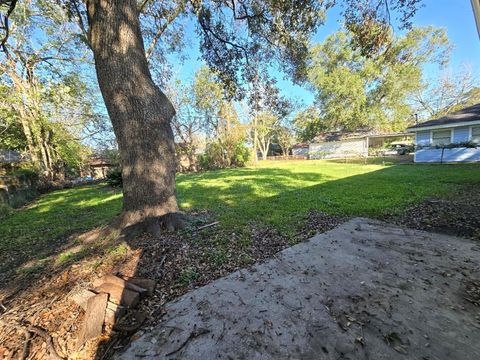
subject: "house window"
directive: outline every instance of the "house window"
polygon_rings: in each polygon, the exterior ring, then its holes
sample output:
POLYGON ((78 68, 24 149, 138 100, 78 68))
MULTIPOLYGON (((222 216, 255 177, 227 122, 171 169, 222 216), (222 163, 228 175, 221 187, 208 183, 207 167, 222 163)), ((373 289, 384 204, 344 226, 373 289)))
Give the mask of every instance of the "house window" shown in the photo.
POLYGON ((476 127, 472 127, 472 134, 471 141, 476 143, 480 144, 480 126, 474 126, 476 127))
POLYGON ((432 144, 433 146, 442 145, 446 145, 451 143, 451 130, 439 130, 435 131, 432 131, 432 144))

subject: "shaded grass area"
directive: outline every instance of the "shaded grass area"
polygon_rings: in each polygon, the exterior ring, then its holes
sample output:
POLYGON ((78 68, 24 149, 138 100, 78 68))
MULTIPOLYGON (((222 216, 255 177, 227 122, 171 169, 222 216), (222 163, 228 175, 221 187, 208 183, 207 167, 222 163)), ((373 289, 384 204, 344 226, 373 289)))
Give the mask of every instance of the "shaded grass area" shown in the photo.
MULTIPOLYGON (((111 190, 102 185, 96 185, 86 186, 56 191, 43 195, 31 204, 16 210, 7 218, 0 221, 0 273, 9 268, 13 260, 27 260, 33 257, 41 259, 56 251, 66 242, 65 238, 73 233, 84 231, 108 222, 116 215, 120 213, 122 196, 120 192, 111 190)), ((67 254, 60 254, 60 262, 65 262, 67 254)), ((35 267, 23 271, 34 271, 35 267)))
MULTIPOLYGON (((197 174, 180 174, 177 179, 179 203, 182 210, 195 210, 208 209, 211 214, 220 221, 221 227, 242 237, 248 236, 245 232, 248 225, 271 227, 286 235, 291 235, 301 227, 307 212, 312 209, 336 215, 377 217, 402 211, 410 204, 419 202, 429 197, 445 197, 461 186, 469 186, 473 189, 480 184, 480 167, 474 164, 466 165, 402 165, 392 166, 355 164, 320 161, 273 161, 260 163, 257 167, 206 172, 197 174)), ((121 211, 121 193, 111 190, 100 184, 52 192, 41 197, 30 205, 18 210, 0 222, 0 273, 19 262, 14 260, 41 259, 56 251, 70 234, 87 230, 107 222, 121 211)), ((75 258, 79 254, 60 254, 56 262, 63 263, 75 258)), ((244 239, 247 247, 250 242, 244 239)))

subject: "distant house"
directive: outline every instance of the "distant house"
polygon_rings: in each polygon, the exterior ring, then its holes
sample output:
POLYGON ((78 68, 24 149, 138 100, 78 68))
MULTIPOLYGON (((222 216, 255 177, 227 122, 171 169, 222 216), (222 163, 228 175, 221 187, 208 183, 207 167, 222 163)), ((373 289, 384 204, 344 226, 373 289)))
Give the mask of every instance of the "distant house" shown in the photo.
POLYGON ((314 141, 309 146, 309 159, 330 159, 350 157, 368 157, 368 138, 364 136, 362 137, 357 137, 343 138, 340 140, 314 141))
POLYGON ((305 143, 298 143, 292 146, 292 155, 295 156, 300 156, 305 158, 306 159, 308 158, 309 152, 309 144, 305 143))
MULTIPOLYGON (((365 157, 377 153, 376 149, 386 149, 392 142, 405 143, 410 143, 413 137, 413 133, 397 133, 381 134, 369 131, 347 132, 338 131, 334 132, 327 132, 319 134, 310 144, 297 144, 293 146, 292 151, 293 155, 301 155, 306 156, 310 159, 328 159, 350 157, 365 157)), ((397 151, 390 151, 395 155, 397 151)))
POLYGON ((118 164, 109 157, 100 155, 93 155, 88 161, 85 168, 82 170, 80 175, 83 177, 89 176, 95 179, 104 179, 111 170, 118 168, 118 164))
POLYGON ((480 144, 480 103, 435 119, 417 124, 409 128, 408 130, 415 133, 415 143, 417 146, 414 158, 414 162, 451 162, 480 161, 480 149, 474 144, 480 144))
POLYGON ((31 158, 27 155, 24 155, 16 151, 11 150, 7 149, 0 149, 0 174, 6 173, 7 171, 12 169, 24 162, 28 162, 31 158))

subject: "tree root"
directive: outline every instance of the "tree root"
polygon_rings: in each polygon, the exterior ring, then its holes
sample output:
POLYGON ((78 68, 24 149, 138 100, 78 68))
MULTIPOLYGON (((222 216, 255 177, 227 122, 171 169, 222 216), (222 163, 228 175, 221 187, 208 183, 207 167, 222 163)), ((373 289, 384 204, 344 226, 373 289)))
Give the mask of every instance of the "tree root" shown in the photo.
POLYGON ((185 228, 184 215, 178 212, 176 213, 170 213, 160 217, 152 217, 146 218, 141 221, 134 224, 130 224, 126 226, 121 229, 121 236, 125 238, 133 238, 142 234, 146 233, 155 237, 160 237, 164 231, 171 232, 185 228))
POLYGON ((64 360, 64 358, 60 356, 59 355, 56 350, 53 343, 52 337, 44 330, 32 325, 28 329, 28 331, 35 334, 43 339, 47 346, 47 348, 50 354, 51 359, 58 360, 64 360))
POLYGON ((27 331, 26 331, 25 338, 22 351, 20 358, 22 360, 26 360, 28 357, 29 353, 29 349, 31 338, 31 332, 27 331))

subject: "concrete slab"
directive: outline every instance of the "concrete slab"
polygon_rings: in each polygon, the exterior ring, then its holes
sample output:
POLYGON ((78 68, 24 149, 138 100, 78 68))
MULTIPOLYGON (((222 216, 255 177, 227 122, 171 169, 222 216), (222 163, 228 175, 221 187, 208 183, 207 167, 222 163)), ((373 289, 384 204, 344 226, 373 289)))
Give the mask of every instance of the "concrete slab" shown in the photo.
POLYGON ((480 280, 480 244, 463 239, 401 228, 369 219, 356 218, 334 229, 281 252, 272 260, 235 273, 189 293, 166 306, 166 314, 161 324, 132 343, 120 359, 413 359, 480 360, 480 308, 467 299, 465 288, 473 282, 480 280))

